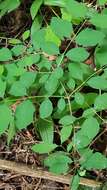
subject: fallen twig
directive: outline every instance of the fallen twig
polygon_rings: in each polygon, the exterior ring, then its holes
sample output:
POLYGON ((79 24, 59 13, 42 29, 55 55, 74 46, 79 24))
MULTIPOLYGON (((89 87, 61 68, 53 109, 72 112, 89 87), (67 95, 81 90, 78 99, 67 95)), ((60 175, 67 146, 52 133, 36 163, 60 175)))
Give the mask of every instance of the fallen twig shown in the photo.
MULTIPOLYGON (((61 175, 55 175, 50 172, 45 171, 41 168, 39 168, 28 166, 24 164, 20 164, 12 161, 8 161, 0 159, 0 169, 5 170, 10 170, 8 171, 19 173, 21 175, 30 176, 36 178, 46 179, 58 182, 65 184, 70 184, 70 183, 72 176, 70 175, 65 175, 67 176, 61 175)), ((101 183, 94 180, 83 178, 80 179, 80 184, 85 186, 92 187, 100 187, 101 185, 101 183)))

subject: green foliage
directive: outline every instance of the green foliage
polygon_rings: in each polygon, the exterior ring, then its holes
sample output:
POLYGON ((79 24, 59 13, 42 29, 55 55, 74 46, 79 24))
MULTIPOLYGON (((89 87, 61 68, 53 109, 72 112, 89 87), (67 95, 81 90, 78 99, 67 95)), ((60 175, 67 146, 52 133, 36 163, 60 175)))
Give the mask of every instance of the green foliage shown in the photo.
MULTIPOLYGON (((30 127, 34 127, 39 142, 33 145, 31 149, 38 154, 45 154, 44 166, 48 167, 50 171, 59 174, 68 174, 72 169, 72 164, 75 169, 71 187, 74 190, 78 188, 81 175, 87 177, 87 171, 95 169, 99 170, 107 168, 107 158, 101 153, 96 151, 91 145, 97 142, 106 122, 107 96, 107 11, 104 7, 106 1, 100 0, 96 3, 102 7, 96 10, 85 3, 73 0, 62 0, 58 1, 54 0, 35 0, 31 2, 30 12, 32 19, 32 27, 23 32, 20 39, 14 38, 6 38, 7 46, 3 47, 2 45, 0 48, 0 135, 6 132, 8 146, 18 131, 30 127), (51 13, 48 21, 40 16, 45 6, 50 8, 52 11, 52 16, 51 13), (100 14, 98 10, 101 10, 100 14)), ((2 0, 0 3, 0 17, 19 7, 21 1, 17 0, 2 0)))
POLYGON ((33 122, 33 117, 35 109, 34 106, 31 101, 27 100, 24 101, 20 104, 17 106, 15 113, 15 122, 16 126, 18 129, 22 129, 25 128, 33 122))
POLYGON ((72 161, 67 155, 65 152, 59 152, 61 151, 53 153, 52 154, 48 156, 49 157, 44 160, 44 165, 49 167, 49 171, 56 173, 54 174, 59 174, 63 173, 64 174, 68 171, 69 167, 68 164, 72 163, 72 161))

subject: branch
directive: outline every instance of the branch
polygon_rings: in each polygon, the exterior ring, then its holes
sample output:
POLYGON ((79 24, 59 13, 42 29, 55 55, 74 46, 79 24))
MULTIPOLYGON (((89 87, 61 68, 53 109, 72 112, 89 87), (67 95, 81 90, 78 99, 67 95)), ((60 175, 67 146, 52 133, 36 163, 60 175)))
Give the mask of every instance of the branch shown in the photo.
MULTIPOLYGON (((20 164, 12 161, 8 161, 0 159, 0 169, 18 173, 21 175, 29 176, 32 177, 37 178, 46 179, 61 183, 66 184, 70 184, 70 182, 73 176, 69 175, 63 176, 65 175, 56 175, 49 172, 45 171, 41 168, 37 168, 35 165, 34 167, 28 166, 24 164, 20 164)), ((101 185, 101 183, 90 179, 81 178, 80 180, 80 184, 85 186, 92 187, 100 187, 101 185)))

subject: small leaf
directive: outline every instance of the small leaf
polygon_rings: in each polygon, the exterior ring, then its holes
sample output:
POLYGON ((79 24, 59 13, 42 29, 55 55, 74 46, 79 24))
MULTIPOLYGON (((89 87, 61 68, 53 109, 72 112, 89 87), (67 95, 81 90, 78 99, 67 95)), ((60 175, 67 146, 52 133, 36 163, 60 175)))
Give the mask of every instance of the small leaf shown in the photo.
POLYGON ((29 38, 30 34, 30 30, 26 30, 23 34, 22 36, 23 40, 24 41, 29 38))
POLYGON ((37 126, 36 126, 38 131, 39 131, 41 137, 43 142, 49 143, 53 143, 53 137, 54 133, 53 126, 53 122, 52 121, 42 120, 44 119, 39 119, 37 122, 37 126))
POLYGON ((60 133, 61 139, 61 143, 62 143, 68 139, 72 131, 72 126, 70 125, 71 126, 64 127, 62 128, 60 133))
POLYGON ((8 105, 2 104, 0 106, 0 134, 4 133, 6 129, 7 129, 12 119, 12 114, 11 110, 6 106, 8 105))
POLYGON ((32 17, 32 21, 34 19, 38 12, 43 2, 43 0, 34 0, 34 1, 31 6, 30 11, 32 17))
POLYGON ((63 111, 66 105, 66 103, 64 99, 62 97, 58 102, 58 106, 57 104, 59 111, 63 111))
POLYGON ((76 118, 73 116, 67 115, 63 117, 59 120, 59 123, 63 125, 64 126, 70 125, 71 124, 75 122, 76 118))
POLYGON ((14 137, 16 133, 16 131, 14 121, 14 116, 12 120, 10 123, 10 125, 8 130, 7 143, 9 147, 11 141, 14 137))
POLYGON ((43 101, 40 106, 40 117, 43 119, 48 117, 52 114, 53 108, 51 101, 48 99, 47 99, 43 101))
POLYGON ((21 41, 21 40, 14 38, 10 38, 12 39, 9 39, 8 43, 9 41, 9 43, 15 45, 23 43, 21 41))
POLYGON ((77 35, 76 39, 76 43, 80 45, 87 46, 95 46, 95 45, 100 43, 101 41, 102 43, 102 39, 103 40, 105 36, 103 32, 87 28, 83 30, 77 35))
POLYGON ((65 152, 61 152, 59 151, 57 152, 56 152, 52 154, 49 155, 44 161, 44 165, 48 167, 49 167, 49 171, 54 173, 57 174, 64 174, 68 171, 69 167, 68 164, 72 163, 71 157, 70 159, 67 154, 65 152))
POLYGON ((67 83, 67 85, 69 88, 69 89, 73 90, 75 87, 75 80, 71 78, 70 79, 67 83))
POLYGON ((80 178, 78 174, 74 176, 73 177, 71 184, 71 190, 77 190, 79 186, 80 178))
POLYGON ((89 54, 84 48, 80 47, 76 48, 73 48, 67 52, 66 56, 71 60, 77 62, 83 62, 84 61, 88 58, 89 54))
POLYGON ((0 78, 0 97, 3 98, 5 93, 6 87, 6 82, 4 81, 0 78))
POLYGON ((95 110, 98 110, 99 111, 107 109, 107 93, 104 93, 96 97, 94 105, 95 110))
POLYGON ((96 112, 97 111, 93 109, 95 108, 89 108, 85 110, 84 111, 82 117, 88 118, 90 116, 94 116, 96 112))
POLYGON ((48 153, 55 149, 57 146, 56 144, 52 144, 44 142, 41 142, 43 143, 33 145, 32 148, 33 151, 39 153, 39 154, 43 154, 48 153))
POLYGON ((15 113, 15 123, 16 127, 20 130, 25 128, 33 122, 33 117, 35 110, 35 108, 31 101, 27 100, 24 101, 17 106, 15 113))
POLYGON ((84 103, 84 97, 81 93, 77 92, 76 94, 75 92, 75 97, 74 95, 76 103, 80 105, 83 105, 84 103))
POLYGON ((4 48, 4 47, 0 49, 0 61, 7 61, 12 60, 12 55, 11 51, 7 48, 4 48))

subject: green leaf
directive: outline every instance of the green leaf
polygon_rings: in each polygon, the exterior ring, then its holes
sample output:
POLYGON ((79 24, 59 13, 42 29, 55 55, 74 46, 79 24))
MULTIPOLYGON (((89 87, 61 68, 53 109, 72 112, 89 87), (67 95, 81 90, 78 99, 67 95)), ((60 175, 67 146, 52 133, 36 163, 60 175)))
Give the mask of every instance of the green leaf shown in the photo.
POLYGON ((0 49, 0 61, 7 61, 12 60, 12 55, 11 51, 7 48, 4 48, 4 47, 0 49))
POLYGON ((94 104, 95 111, 96 110, 98 110, 99 111, 107 109, 107 93, 104 93, 96 97, 94 104))
POLYGON ((104 37, 105 37, 104 33, 103 33, 100 31, 95 30, 87 28, 83 30, 77 35, 76 39, 76 43, 80 45, 87 46, 96 46, 94 45, 98 44, 103 41, 104 37))
POLYGON ((70 77, 69 81, 67 83, 68 88, 72 90, 75 88, 75 80, 70 77))
POLYGON ((13 83, 10 89, 9 94, 13 95, 14 96, 23 96, 27 95, 26 90, 26 89, 20 81, 17 81, 13 83))
POLYGON ((10 38, 12 39, 9 39, 8 43, 9 41, 9 43, 15 45, 23 43, 18 39, 14 38, 10 38))
POLYGON ((83 165, 83 167, 87 169, 87 170, 96 169, 103 169, 107 168, 107 158, 105 156, 98 152, 95 153, 91 155, 93 156, 89 157, 89 158, 83 165))
POLYGON ((62 98, 60 98, 57 105, 59 110, 59 111, 63 111, 66 105, 66 103, 64 99, 62 98))
POLYGON ((85 4, 83 3, 78 2, 74 0, 68 0, 66 4, 66 8, 69 13, 71 14, 73 19, 77 19, 84 18, 87 12, 87 8, 85 4))
POLYGON ((72 130, 72 126, 70 125, 71 126, 64 127, 62 128, 60 133, 61 139, 61 143, 65 142, 69 137, 71 134, 72 130))
POLYGON ((10 121, 10 125, 8 130, 7 143, 9 147, 11 141, 14 137, 16 133, 15 125, 14 121, 14 117, 13 116, 11 123, 10 121))
POLYGON ((75 92, 75 97, 74 95, 76 103, 80 105, 83 105, 84 103, 84 97, 81 93, 77 92, 76 94, 75 92))
POLYGON ((30 37, 30 30, 26 30, 23 34, 22 36, 23 40, 24 41, 30 37))
POLYGON ((24 53, 26 49, 26 47, 25 46, 20 44, 21 45, 16 45, 11 49, 12 53, 14 56, 18 56, 24 53))
POLYGON ((87 84, 91 87, 96 89, 100 89, 103 90, 107 89, 107 80, 100 76, 95 76, 97 77, 92 77, 92 78, 88 80, 87 84))
POLYGON ((65 7, 66 3, 66 0, 44 0, 44 4, 50 6, 54 6, 65 7))
POLYGON ((71 183, 71 190, 77 190, 79 186, 80 178, 78 174, 76 175, 74 175, 71 183))
POLYGON ((36 77, 36 73, 34 72, 25 72, 22 76, 21 74, 20 81, 21 85, 23 85, 23 87, 28 88, 34 83, 36 77))
POLYGON ((49 171, 54 173, 57 174, 63 174, 67 173, 67 172, 69 168, 68 164, 72 163, 71 157, 70 159, 65 152, 61 152, 59 151, 57 152, 56 152, 52 154, 49 155, 44 161, 44 165, 48 167, 49 167, 49 171))
POLYGON ((39 18, 38 14, 33 21, 31 28, 31 38, 34 34, 35 35, 36 32, 40 29, 41 25, 41 20, 42 20, 40 16, 39 18))
POLYGON ((53 137, 54 133, 53 126, 53 122, 51 121, 40 119, 37 121, 37 125, 36 123, 37 127, 36 125, 38 131, 39 131, 41 137, 43 142, 48 143, 53 143, 53 137))
POLYGON ((100 5, 101 6, 106 4, 107 2, 107 0, 99 0, 97 1, 98 5, 100 5))
POLYGON ((47 53, 49 55, 55 55, 59 54, 59 49, 57 45, 55 43, 51 42, 45 42, 41 44, 41 49, 42 47, 43 52, 47 53))
POLYGON ((0 65, 0 75, 2 75, 4 71, 4 65, 0 65))
POLYGON ((71 77, 75 79, 83 80, 83 69, 81 68, 81 64, 77 63, 72 63, 74 62, 70 63, 68 67, 70 74, 71 77))
POLYGON ((41 103, 40 108, 40 117, 43 119, 48 117, 52 114, 53 108, 51 101, 48 99, 46 99, 41 103))
POLYGON ((104 29, 107 29, 107 24, 106 19, 107 21, 107 15, 105 14, 97 14, 93 16, 90 20, 91 23, 97 27, 104 29))
POLYGON ((6 129, 7 129, 12 119, 12 114, 11 110, 6 106, 8 105, 2 104, 0 106, 0 134, 4 133, 6 129))
POLYGON ((66 56, 71 60, 77 62, 82 62, 86 60, 89 56, 89 54, 84 48, 80 47, 76 48, 73 48, 67 52, 66 56))
POLYGON ((25 128, 33 122, 33 117, 35 110, 35 108, 31 101, 27 100, 24 101, 17 106, 15 113, 15 123, 16 127, 20 130, 25 128))
POLYGON ((0 97, 3 98, 5 93, 6 87, 6 82, 4 81, 0 78, 0 97))
POLYGON ((86 119, 82 125, 80 130, 76 133, 74 139, 73 138, 75 146, 79 149, 82 148, 86 147, 98 133, 99 131, 99 125, 98 121, 94 118, 92 117, 90 117, 86 119))
POLYGON ((45 84, 45 88, 49 95, 50 95, 54 94, 57 89, 58 85, 58 80, 55 76, 51 75, 48 79, 45 84))
POLYGON ((96 111, 96 110, 93 109, 95 108, 89 108, 84 111, 82 116, 86 118, 88 118, 90 116, 94 116, 96 111))
POLYGON ((53 42, 54 43, 58 46, 62 45, 61 44, 61 41, 58 37, 52 30, 50 26, 49 25, 46 29, 46 33, 45 40, 48 42, 53 42))
POLYGON ((43 154, 48 153, 55 149, 57 146, 56 144, 53 144, 45 142, 41 142, 41 143, 33 145, 32 148, 33 151, 39 153, 39 154, 43 154))
POLYGON ((69 125, 75 122, 76 118, 73 116, 67 115, 63 117, 59 120, 59 124, 63 124, 61 125, 65 126, 69 125))
POLYGON ((53 32, 61 39, 64 39, 62 38, 66 37, 70 38, 73 31, 72 24, 71 23, 67 21, 56 17, 52 17, 51 23, 50 26, 51 27, 53 32))
POLYGON ((103 44, 102 46, 97 48, 95 54, 96 64, 99 64, 101 66, 105 65, 107 61, 107 44, 103 44))
POLYGON ((30 11, 32 19, 33 20, 37 14, 43 2, 43 0, 34 0, 34 1, 31 6, 30 11))

